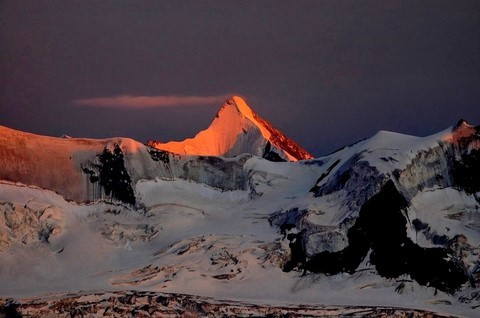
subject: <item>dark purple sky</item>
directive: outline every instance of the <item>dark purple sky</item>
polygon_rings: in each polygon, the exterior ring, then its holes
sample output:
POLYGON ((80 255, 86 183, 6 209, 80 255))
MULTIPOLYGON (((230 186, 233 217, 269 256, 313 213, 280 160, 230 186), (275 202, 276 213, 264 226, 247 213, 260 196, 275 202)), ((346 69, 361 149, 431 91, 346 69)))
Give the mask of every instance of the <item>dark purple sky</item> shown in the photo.
POLYGON ((208 126, 221 104, 222 95, 241 94, 259 114, 315 155, 325 154, 339 147, 369 136, 382 129, 423 136, 437 132, 453 124, 462 117, 474 124, 480 124, 480 1, 205 1, 38 1, 0 0, 0 124, 26 131, 55 136, 66 134, 78 137, 95 137, 128 136, 143 142, 148 139, 177 140, 189 137, 208 126), (213 97, 209 99, 170 100, 169 106, 159 101, 158 107, 104 107, 92 105, 84 100, 116 96, 150 96, 162 102, 165 96, 190 96, 213 97))

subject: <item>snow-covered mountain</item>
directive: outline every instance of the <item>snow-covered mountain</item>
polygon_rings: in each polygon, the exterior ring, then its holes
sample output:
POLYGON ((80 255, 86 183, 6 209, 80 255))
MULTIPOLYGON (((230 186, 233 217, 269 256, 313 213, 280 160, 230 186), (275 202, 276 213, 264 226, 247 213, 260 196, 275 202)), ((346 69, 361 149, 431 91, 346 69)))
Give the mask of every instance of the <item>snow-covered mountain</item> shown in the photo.
POLYGON ((273 161, 294 161, 314 158, 310 154, 295 142, 289 138, 253 111, 241 97, 235 96, 226 101, 217 114, 211 124, 207 129, 200 132, 194 137, 180 142, 173 141, 165 143, 161 143, 157 141, 149 141, 148 145, 158 149, 168 151, 176 154, 187 155, 217 156, 232 157, 245 153, 249 153, 273 161))
MULTIPOLYGON (((417 137, 382 131, 370 138, 344 148, 327 156, 305 160, 308 154, 262 120, 239 98, 234 97, 225 104, 211 126, 193 139, 178 143, 144 145, 131 139, 119 138, 101 140, 45 137, 0 127, 0 297, 22 299, 17 309, 25 314, 40 315, 64 312, 81 303, 85 314, 95 308, 112 317, 125 315, 107 308, 128 304, 139 314, 154 316, 162 313, 204 315, 219 302, 238 313, 275 314, 305 310, 304 314, 315 315, 314 307, 320 308, 316 314, 347 315, 378 310, 391 315, 420 315, 428 311, 452 315, 478 316, 480 307, 480 129, 463 121, 433 136, 417 137), (187 294, 213 298, 193 307, 183 308, 163 293, 187 294), (270 151, 290 162, 275 162, 262 158, 270 151), (102 304, 84 305, 100 298, 102 304), (52 306, 41 307, 50 298, 52 306), (223 130, 231 126, 232 135, 223 130), (277 311, 263 311, 273 306, 277 311)), ((14 299, 3 310, 16 309, 14 299)), ((220 310, 208 314, 222 314, 220 310)))
POLYGON ((203 183, 226 190, 242 189, 246 187, 246 181, 243 177, 243 164, 251 155, 245 154, 232 158, 197 156, 183 156, 155 149, 128 138, 116 138, 99 140, 76 138, 64 139, 35 135, 0 126, 0 179, 39 187, 57 192, 67 199, 79 202, 89 202, 108 197, 131 203, 135 202, 134 192, 139 181, 160 178, 181 178, 203 183))

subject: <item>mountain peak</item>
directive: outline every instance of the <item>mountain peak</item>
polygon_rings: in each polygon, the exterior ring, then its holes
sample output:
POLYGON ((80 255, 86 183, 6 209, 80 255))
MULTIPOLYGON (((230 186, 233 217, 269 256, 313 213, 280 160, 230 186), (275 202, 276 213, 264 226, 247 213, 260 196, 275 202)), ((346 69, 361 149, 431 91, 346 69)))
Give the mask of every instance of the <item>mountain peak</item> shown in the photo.
POLYGON ((239 96, 233 96, 230 100, 234 103, 241 114, 242 114, 251 120, 253 120, 254 114, 253 110, 251 109, 243 98, 239 96))
POLYGON ((480 126, 474 127, 476 126, 470 125, 465 119, 461 119, 451 128, 450 132, 447 132, 443 139, 453 143, 457 143, 462 140, 467 139, 473 138, 477 138, 480 133, 480 126))
POLYGON ((212 123, 207 129, 200 132, 194 137, 181 141, 174 141, 165 143, 161 143, 156 141, 149 141, 148 145, 155 148, 168 151, 179 154, 233 157, 244 153, 248 153, 271 160, 277 161, 294 161, 313 158, 310 154, 296 143, 270 124, 256 113, 252 109, 242 97, 238 96, 231 96, 222 106, 216 115, 212 123))
POLYGON ((258 116, 255 113, 246 102, 245 99, 239 96, 232 96, 224 102, 224 103, 217 114, 216 118, 218 118, 222 112, 225 108, 232 108, 236 110, 239 114, 240 115, 242 115, 247 118, 253 122, 255 121, 254 119, 255 115, 258 116))

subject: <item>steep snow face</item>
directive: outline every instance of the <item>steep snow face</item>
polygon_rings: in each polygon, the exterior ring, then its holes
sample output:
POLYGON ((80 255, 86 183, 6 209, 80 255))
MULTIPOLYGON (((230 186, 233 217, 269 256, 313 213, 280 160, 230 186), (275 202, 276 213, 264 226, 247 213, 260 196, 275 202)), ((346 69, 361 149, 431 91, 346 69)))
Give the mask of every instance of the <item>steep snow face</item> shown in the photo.
POLYGON ((66 197, 70 199, 82 200, 88 197, 89 187, 88 179, 79 167, 82 163, 95 157, 96 154, 101 152, 108 142, 107 140, 71 139, 53 138, 26 133, 0 126, 0 179, 38 186, 47 189, 58 190, 66 197))
POLYGON ((396 184, 400 192, 409 200, 415 196, 420 191, 437 187, 457 187, 464 189, 473 194, 480 191, 478 169, 480 145, 480 128, 469 125, 461 120, 456 126, 434 135, 425 137, 417 137, 382 131, 372 137, 326 157, 317 159, 325 164, 328 168, 319 178, 311 191, 318 197, 327 195, 337 192, 342 192, 346 197, 345 204, 350 211, 358 211, 362 204, 378 191, 391 178, 396 184))
POLYGON ((233 157, 244 153, 248 153, 274 161, 285 160, 290 161, 294 161, 313 158, 306 150, 305 150, 278 130, 274 128, 251 109, 242 98, 235 96, 225 102, 211 124, 207 129, 200 132, 193 138, 178 142, 174 141, 163 143, 156 141, 149 141, 149 145, 156 148, 178 154, 187 155, 218 156, 229 157, 233 157))
POLYGON ((128 138, 116 138, 100 140, 72 138, 66 139, 41 136, 22 132, 0 126, 0 180, 16 182, 56 191, 67 199, 80 202, 111 198, 131 204, 136 203, 135 188, 138 180, 161 178, 180 178, 202 183, 224 190, 246 189, 249 184, 242 165, 252 156, 247 154, 233 158, 198 156, 181 156, 148 147, 128 138))
POLYGON ((157 164, 153 159, 145 146, 129 138, 91 139, 71 138, 67 139, 42 136, 18 131, 4 127, 0 127, 0 179, 36 186, 46 189, 54 190, 63 195, 66 199, 78 201, 90 201, 109 196, 130 203, 134 203, 133 188, 136 182, 141 179, 168 175, 163 166, 157 164))
MULTIPOLYGON (((478 253, 478 209, 480 189, 480 128, 469 125, 461 120, 456 126, 433 136, 421 138, 386 132, 380 132, 371 138, 346 148, 327 157, 317 159, 310 164, 319 164, 324 167, 312 191, 319 201, 335 207, 334 218, 314 214, 308 209, 289 210, 273 215, 272 222, 279 226, 294 225, 303 230, 301 235, 296 234, 291 238, 305 242, 305 247, 292 244, 292 258, 289 264, 304 263, 308 270, 325 273, 354 272, 367 255, 379 274, 386 277, 396 277, 406 273, 421 284, 434 286, 450 293, 458 289, 468 280, 474 284, 480 283, 478 275, 479 261, 470 255, 478 253), (434 196, 440 201, 427 214, 424 207, 419 208, 423 198, 434 196), (396 260, 393 256, 383 257, 385 251, 395 251, 394 255, 405 258, 396 260), (398 206, 388 205, 396 201, 391 197, 399 197, 403 203, 398 206), (457 193, 461 194, 442 197, 438 193, 457 193), (312 257, 306 263, 304 253, 312 257), (437 264, 436 272, 428 268, 437 264), (427 259, 437 259, 434 263, 428 263, 427 259)), ((328 209, 323 214, 328 215, 328 209)))
POLYGON ((398 169, 392 172, 395 177, 403 194, 409 199, 415 196, 424 189, 454 187, 465 191, 470 194, 476 195, 480 190, 480 127, 476 127, 469 125, 464 121, 460 121, 456 126, 439 137, 436 143, 417 152, 416 156, 407 164, 406 168, 402 170, 398 169))

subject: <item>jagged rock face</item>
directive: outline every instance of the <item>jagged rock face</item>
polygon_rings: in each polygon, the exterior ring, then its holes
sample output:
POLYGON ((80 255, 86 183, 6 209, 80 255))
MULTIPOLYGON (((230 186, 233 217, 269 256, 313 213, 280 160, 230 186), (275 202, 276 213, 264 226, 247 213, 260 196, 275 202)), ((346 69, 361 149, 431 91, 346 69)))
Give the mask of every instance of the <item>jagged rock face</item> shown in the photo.
POLYGON ((292 244, 292 262, 298 264, 309 255, 309 259, 302 266, 310 271, 331 274, 342 272, 354 272, 370 251, 369 262, 375 266, 378 273, 389 278, 407 274, 421 284, 435 287, 451 294, 468 280, 476 282, 478 262, 473 261, 464 262, 466 252, 475 250, 467 238, 455 232, 440 235, 420 219, 409 220, 409 208, 411 200, 423 192, 438 189, 453 188, 473 196, 479 203, 480 179, 479 171, 480 163, 480 129, 461 122, 449 133, 445 133, 416 152, 406 164, 401 165, 397 158, 407 157, 393 143, 389 155, 382 151, 382 157, 374 158, 376 149, 364 149, 361 144, 349 159, 339 154, 319 159, 326 167, 311 190, 318 199, 333 197, 342 198, 339 205, 338 226, 334 228, 309 222, 310 214, 309 210, 280 212, 274 215, 275 224, 285 227, 287 223, 304 230, 304 251, 298 252, 299 245, 292 244), (429 248, 420 246, 413 242, 408 233, 412 227, 423 234, 428 243, 438 247, 429 248))
MULTIPOLYGON (((380 170, 369 154, 374 153, 375 149, 365 149, 355 153, 350 158, 342 160, 338 159, 334 161, 328 158, 322 159, 330 164, 318 179, 316 185, 310 190, 317 198, 339 192, 344 192, 344 206, 355 215, 359 210, 363 203, 377 193, 380 189, 390 178, 394 180, 400 192, 409 200, 425 189, 453 187, 464 190, 468 193, 474 194, 480 191, 480 174, 479 170, 480 162, 480 128, 470 126, 464 122, 460 122, 457 126, 453 128, 451 133, 444 135, 429 147, 420 149, 412 159, 401 169, 395 168, 395 164, 391 164, 387 169, 380 170)), ((390 156, 377 158, 376 161, 393 162, 399 162, 394 157, 390 156)), ((398 154, 399 149, 392 149, 392 153, 398 154)))
POLYGON ((473 127, 468 125, 465 121, 460 121, 457 126, 451 139, 449 137, 446 141, 450 146, 451 155, 454 159, 450 161, 450 173, 452 176, 454 185, 463 189, 468 193, 474 194, 480 192, 480 126, 473 127))
POLYGON ((329 180, 320 187, 312 190, 317 198, 318 197, 331 194, 341 190, 346 192, 346 204, 351 211, 357 211, 362 205, 367 200, 379 191, 380 189, 388 179, 388 178, 385 174, 380 172, 376 167, 372 166, 366 161, 362 160, 362 153, 356 155, 339 167, 335 174, 330 177, 329 180))
POLYGON ((387 278, 396 278, 406 273, 421 284, 431 286, 450 293, 456 291, 468 278, 466 271, 460 265, 458 260, 448 260, 451 256, 447 250, 442 248, 423 248, 412 242, 407 236, 407 221, 405 213, 408 204, 404 197, 397 191, 393 182, 389 181, 382 187, 381 191, 366 202, 362 207, 355 223, 348 231, 348 246, 343 250, 336 252, 323 251, 312 256, 304 266, 308 271, 335 274, 342 272, 354 272, 370 251, 369 261, 376 269, 379 274, 387 278))
POLYGON ((262 317, 346 317, 358 318, 367 317, 396 317, 401 318, 405 317, 416 318, 433 316, 438 317, 444 317, 432 312, 422 310, 365 306, 312 306, 304 305, 300 307, 292 306, 271 306, 235 301, 217 300, 199 296, 153 292, 133 291, 112 292, 63 296, 55 295, 56 297, 31 299, 16 301, 10 299, 0 303, 0 317, 4 315, 10 318, 26 316, 31 317, 49 317, 53 316, 62 317, 82 316, 122 317, 229 317, 237 316, 262 317))
POLYGON ((452 186, 452 178, 450 174, 449 163, 452 159, 444 148, 439 145, 435 147, 427 150, 420 151, 417 155, 403 171, 394 171, 393 174, 397 180, 402 193, 409 199, 413 198, 418 192, 428 188, 452 186))
MULTIPOLYGON (((380 171, 375 165, 364 159, 364 155, 373 150, 365 150, 361 151, 342 163, 337 159, 318 180, 315 186, 311 190, 316 197, 324 196, 341 190, 346 192, 346 203, 351 210, 359 209, 364 202, 377 192, 392 175, 400 191, 409 201, 421 190, 438 187, 442 188, 451 186, 463 189, 472 194, 480 191, 480 175, 479 171, 480 145, 480 128, 470 126, 465 123, 459 123, 459 125, 453 128, 452 133, 445 136, 429 148, 420 150, 404 168, 380 171), (335 168, 335 173, 329 174, 335 168)), ((380 160, 387 161, 397 159, 381 157, 380 160)))
POLYGON ((178 175, 178 177, 204 184, 227 191, 234 190, 246 190, 248 182, 246 173, 243 168, 244 163, 252 156, 246 155, 232 159, 223 158, 208 156, 210 157, 201 156, 188 158, 182 165, 182 174, 178 175))
POLYGON ((99 180, 100 184, 105 190, 105 194, 126 203, 133 204, 135 203, 135 198, 131 184, 131 179, 125 167, 123 152, 118 145, 115 145, 113 152, 106 148, 104 150, 99 156, 100 165, 98 165, 99 173, 99 180))
MULTIPOLYGON (((454 232, 440 235, 426 223, 419 219, 409 220, 409 213, 415 215, 415 206, 410 213, 407 208, 413 198, 424 191, 437 189, 454 188, 472 195, 479 201, 480 181, 479 168, 480 140, 479 127, 473 127, 461 121, 450 133, 445 133, 419 150, 406 164, 400 165, 397 158, 405 157, 393 143, 390 155, 383 152, 381 157, 375 159, 372 155, 377 149, 364 149, 361 144, 350 158, 337 154, 319 159, 311 164, 324 165, 324 171, 319 177, 316 184, 310 191, 319 199, 338 200, 337 226, 325 225, 310 222, 312 212, 305 210, 293 209, 274 213, 270 221, 281 229, 290 226, 305 231, 302 239, 304 243, 303 252, 297 252, 298 246, 291 242, 292 259, 288 265, 301 263, 302 258, 311 257, 306 266, 310 271, 332 274, 343 272, 353 273, 371 250, 370 261, 381 275, 388 277, 397 277, 403 274, 408 274, 420 283, 438 288, 447 292, 453 292, 468 279, 478 281, 475 272, 480 263, 472 261, 462 263, 465 256, 460 250, 471 251, 476 249, 465 237, 454 232), (407 225, 422 233, 427 241, 437 248, 428 248, 417 245, 407 236, 407 225), (368 238, 366 232, 379 231, 370 227, 375 225, 379 228, 384 227, 387 231, 380 235, 379 246, 368 238), (391 193, 398 201, 391 198, 380 200, 385 191, 394 188, 391 193), (391 205, 396 201, 400 202, 396 208, 391 205), (433 266, 437 270, 427 270, 433 266), (398 212, 405 209, 405 214, 398 212)), ((465 221, 476 217, 471 213, 460 212, 448 217, 465 221)), ((478 228, 473 222, 469 227, 478 228)))
POLYGON ((460 160, 454 160, 451 167, 451 174, 453 178, 454 184, 464 189, 468 193, 475 193, 480 192, 480 149, 474 149, 469 153, 462 153, 460 160))
MULTIPOLYGON (((254 119, 264 127, 270 134, 269 141, 277 151, 273 153, 281 152, 286 152, 289 156, 290 160, 294 159, 299 160, 311 159, 314 157, 294 141, 286 136, 279 130, 273 127, 269 122, 262 118, 256 113, 252 111, 254 119)), ((278 155, 282 158, 284 156, 278 155)), ((276 161, 275 159, 270 161, 276 161)), ((264 152, 268 153, 267 151, 264 152)))
POLYGON ((148 145, 155 148, 183 155, 217 156, 230 157, 234 157, 241 154, 247 153, 265 158, 272 161, 293 161, 313 158, 309 153, 253 111, 242 98, 235 96, 225 102, 215 117, 208 129, 200 132, 194 137, 180 142, 171 142, 163 143, 156 141, 149 141, 148 145))
MULTIPOLYGON (((208 156, 181 156, 166 152, 153 149, 148 149, 151 157, 149 173, 145 176, 146 179, 165 178, 177 179, 178 178, 189 180, 198 183, 203 183, 212 187, 220 189, 224 191, 239 190, 246 190, 248 184, 247 175, 243 168, 244 163, 252 156, 248 155, 239 156, 231 159, 227 158, 208 156)), ((135 168, 131 162, 123 160, 123 153, 120 147, 116 145, 113 151, 106 149, 101 153, 97 155, 100 162, 99 164, 88 162, 88 168, 83 167, 84 172, 90 176, 90 181, 94 188, 97 181, 103 192, 107 195, 123 202, 133 204, 135 203, 135 198, 132 187, 136 185, 132 182, 127 170, 130 170, 132 174, 138 178, 139 173, 133 169, 135 168)))
POLYGON ((444 139, 439 141, 438 145, 427 150, 420 151, 407 167, 402 171, 393 171, 401 190, 407 198, 411 198, 424 189, 439 187, 454 187, 465 190, 468 193, 473 194, 480 191, 480 174, 479 170, 480 162, 480 128, 469 126, 465 123, 460 122, 453 130, 451 135, 444 136, 444 139))

